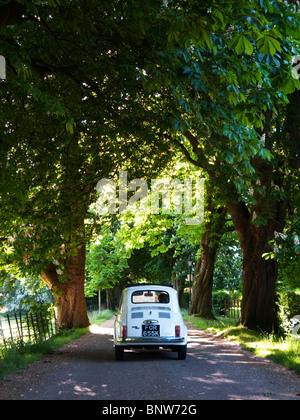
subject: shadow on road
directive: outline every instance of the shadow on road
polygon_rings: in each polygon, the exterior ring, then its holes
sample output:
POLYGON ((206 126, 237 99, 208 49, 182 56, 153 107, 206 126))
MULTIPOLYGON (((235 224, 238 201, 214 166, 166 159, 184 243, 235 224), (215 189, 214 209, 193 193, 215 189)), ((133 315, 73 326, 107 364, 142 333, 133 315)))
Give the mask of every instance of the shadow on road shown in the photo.
POLYGON ((188 351, 186 360, 177 360, 177 353, 163 350, 151 351, 126 351, 124 361, 115 361, 113 342, 113 320, 109 320, 100 327, 92 327, 90 332, 46 356, 29 366, 20 374, 0 383, 0 395, 5 390, 10 399, 41 400, 132 400, 177 400, 257 400, 298 399, 296 395, 300 390, 300 378, 282 367, 243 351, 236 345, 199 330, 189 325, 188 351))

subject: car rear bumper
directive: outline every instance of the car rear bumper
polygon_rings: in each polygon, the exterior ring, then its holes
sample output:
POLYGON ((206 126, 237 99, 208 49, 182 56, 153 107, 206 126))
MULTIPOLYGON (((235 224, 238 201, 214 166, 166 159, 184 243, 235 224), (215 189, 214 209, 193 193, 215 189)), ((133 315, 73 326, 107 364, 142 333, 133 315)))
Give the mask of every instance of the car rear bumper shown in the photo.
POLYGON ((120 339, 122 340, 115 341, 115 345, 120 346, 128 347, 135 346, 159 346, 164 347, 162 346, 178 345, 182 345, 186 344, 186 338, 183 337, 179 338, 157 337, 143 338, 145 337, 128 337, 124 338, 120 339))

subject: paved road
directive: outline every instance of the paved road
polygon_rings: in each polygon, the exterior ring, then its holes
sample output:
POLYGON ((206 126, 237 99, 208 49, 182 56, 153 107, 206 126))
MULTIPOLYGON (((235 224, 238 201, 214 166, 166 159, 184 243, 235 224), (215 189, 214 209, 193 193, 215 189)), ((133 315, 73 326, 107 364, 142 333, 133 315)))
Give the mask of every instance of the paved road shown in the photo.
POLYGON ((206 332, 200 331, 189 325, 188 357, 183 361, 177 360, 177 354, 165 351, 126 352, 123 362, 115 362, 112 338, 112 319, 89 333, 37 361, 18 374, 14 374, 0 383, 0 399, 29 400, 175 400, 300 400, 300 378, 285 368, 241 350, 237 345, 215 337, 206 332))

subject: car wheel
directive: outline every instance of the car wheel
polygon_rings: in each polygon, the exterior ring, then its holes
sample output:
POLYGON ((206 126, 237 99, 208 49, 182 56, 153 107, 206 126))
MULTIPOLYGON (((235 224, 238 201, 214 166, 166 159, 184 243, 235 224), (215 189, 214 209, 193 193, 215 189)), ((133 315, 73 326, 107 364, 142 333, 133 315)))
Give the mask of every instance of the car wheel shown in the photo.
POLYGON ((123 348, 119 346, 115 346, 115 358, 118 362, 119 361, 123 360, 124 354, 124 350, 123 348))
POLYGON ((178 349, 178 359, 181 360, 185 360, 186 358, 187 348, 186 344, 185 346, 179 346, 178 349))

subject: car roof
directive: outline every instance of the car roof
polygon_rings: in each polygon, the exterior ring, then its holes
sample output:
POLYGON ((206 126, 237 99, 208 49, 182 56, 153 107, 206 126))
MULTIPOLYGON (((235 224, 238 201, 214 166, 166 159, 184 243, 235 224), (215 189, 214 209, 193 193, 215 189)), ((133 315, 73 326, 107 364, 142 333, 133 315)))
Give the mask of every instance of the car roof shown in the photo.
POLYGON ((161 284, 145 283, 139 283, 135 284, 129 284, 128 283, 127 288, 136 287, 145 287, 149 288, 149 286, 153 287, 157 287, 161 288, 162 287, 166 287, 173 288, 173 285, 171 284, 161 284))

